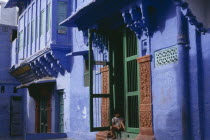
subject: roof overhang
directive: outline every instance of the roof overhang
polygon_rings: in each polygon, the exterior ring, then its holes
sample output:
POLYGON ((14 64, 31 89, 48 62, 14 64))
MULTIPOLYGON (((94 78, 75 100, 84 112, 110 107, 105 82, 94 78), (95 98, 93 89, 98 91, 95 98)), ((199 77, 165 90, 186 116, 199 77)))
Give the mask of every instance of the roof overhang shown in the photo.
MULTIPOLYGON (((111 16, 115 17, 111 20, 116 20, 116 15, 120 15, 120 16, 122 19, 120 11, 123 6, 135 0, 130 1, 124 0, 117 1, 109 0, 93 0, 87 5, 78 10, 62 22, 59 24, 63 26, 74 27, 78 27, 79 30, 84 30, 91 27, 94 27, 95 24, 102 24, 108 21, 109 20, 102 20, 110 17, 111 16)), ((119 20, 118 18, 117 20, 119 20)))
POLYGON ((10 0, 6 3, 5 8, 10 8, 17 7, 24 4, 25 0, 10 0))
POLYGON ((201 22, 203 24, 204 28, 210 28, 210 7, 209 9, 210 4, 210 0, 186 0, 187 4, 188 2, 189 8, 192 12, 195 17, 197 18, 198 22, 201 22))
POLYGON ((181 7, 181 10, 183 14, 188 20, 191 25, 194 25, 197 31, 205 33, 210 31, 210 8, 209 10, 210 1, 208 0, 174 0, 174 1, 176 5, 181 7))

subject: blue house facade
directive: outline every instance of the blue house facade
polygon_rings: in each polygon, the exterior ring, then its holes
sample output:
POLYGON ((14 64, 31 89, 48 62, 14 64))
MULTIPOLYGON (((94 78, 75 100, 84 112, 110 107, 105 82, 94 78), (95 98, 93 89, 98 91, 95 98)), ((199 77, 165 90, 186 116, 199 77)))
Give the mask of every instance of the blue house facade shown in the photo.
POLYGON ((70 83, 70 67, 69 69, 70 62, 65 54, 70 53, 72 44, 71 38, 71 29, 59 25, 59 22, 65 19, 70 12, 71 11, 70 2, 66 0, 58 1, 51 0, 15 1, 10 0, 6 5, 5 8, 17 7, 19 8, 18 27, 18 36, 17 40, 13 42, 12 66, 8 72, 19 81, 18 89, 24 89, 26 98, 24 104, 25 108, 24 121, 24 132, 25 139, 34 139, 67 137, 63 132, 68 131, 70 122, 69 115, 69 98, 68 100, 70 89, 69 87, 70 83))
MULTIPOLYGON (((209 19, 207 14, 204 18, 199 17, 195 7, 200 6, 205 9, 204 5, 188 1, 184 2, 180 0, 122 0, 118 2, 103 0, 39 0, 27 1, 21 0, 15 3, 16 0, 9 0, 6 7, 18 6, 20 10, 18 29, 18 40, 14 42, 12 64, 10 74, 19 80, 21 84, 18 88, 25 88, 26 93, 25 110, 25 127, 26 139, 68 137, 80 140, 105 140, 108 136, 108 130, 115 110, 120 111, 125 120, 126 130, 120 134, 121 138, 141 140, 206 140, 210 138, 208 131, 210 121, 209 117, 209 77, 208 79, 210 65, 208 63, 209 58, 208 47, 210 43, 209 26, 208 21, 202 19, 209 19)), ((208 6, 208 1, 202 1, 208 6)))

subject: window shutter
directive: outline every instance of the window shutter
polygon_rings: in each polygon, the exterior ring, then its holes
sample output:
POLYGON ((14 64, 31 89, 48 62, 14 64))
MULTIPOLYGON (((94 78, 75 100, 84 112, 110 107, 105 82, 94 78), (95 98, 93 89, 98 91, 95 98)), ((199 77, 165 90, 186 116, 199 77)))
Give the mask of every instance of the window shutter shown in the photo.
POLYGON ((11 116, 10 131, 11 136, 19 136, 23 134, 23 127, 22 123, 23 124, 22 120, 23 116, 23 110, 22 101, 22 97, 18 96, 15 96, 11 97, 11 114, 10 114, 11 116))

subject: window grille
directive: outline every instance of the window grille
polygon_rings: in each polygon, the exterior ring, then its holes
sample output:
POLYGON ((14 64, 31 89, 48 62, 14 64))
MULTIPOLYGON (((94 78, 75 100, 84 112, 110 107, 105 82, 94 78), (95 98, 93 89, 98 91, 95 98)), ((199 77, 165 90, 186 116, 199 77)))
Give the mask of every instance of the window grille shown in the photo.
POLYGON ((157 67, 173 63, 176 63, 178 60, 178 48, 176 47, 171 47, 169 48, 163 49, 156 52, 155 53, 155 67, 157 67))

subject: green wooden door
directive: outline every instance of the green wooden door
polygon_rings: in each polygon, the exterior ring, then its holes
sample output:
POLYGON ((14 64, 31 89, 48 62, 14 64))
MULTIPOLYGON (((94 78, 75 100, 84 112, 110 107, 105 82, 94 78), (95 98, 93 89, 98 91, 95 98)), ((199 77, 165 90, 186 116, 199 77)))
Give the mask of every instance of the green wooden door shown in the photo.
POLYGON ((46 133, 47 131, 47 97, 41 97, 40 100, 40 133, 46 133))
POLYGON ((125 101, 126 109, 125 107, 126 117, 126 122, 125 120, 126 126, 126 131, 129 132, 135 133, 139 133, 139 92, 138 67, 137 62, 138 48, 136 34, 128 29, 126 29, 124 33, 123 45, 124 47, 124 73, 125 81, 124 79, 125 91, 125 101))

